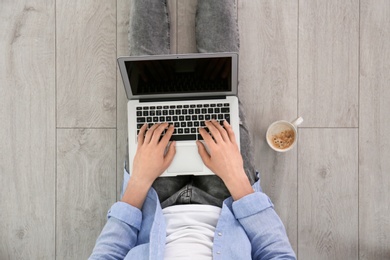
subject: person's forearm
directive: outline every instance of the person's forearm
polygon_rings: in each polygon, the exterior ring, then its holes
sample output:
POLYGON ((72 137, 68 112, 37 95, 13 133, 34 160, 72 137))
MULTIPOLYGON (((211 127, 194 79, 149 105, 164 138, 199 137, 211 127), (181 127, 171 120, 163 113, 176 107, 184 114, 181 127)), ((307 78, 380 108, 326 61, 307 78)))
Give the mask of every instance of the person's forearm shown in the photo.
POLYGON ((126 189, 121 201, 129 204, 140 209, 142 208, 144 202, 148 192, 152 184, 146 183, 145 180, 139 179, 133 176, 132 176, 129 181, 126 189))

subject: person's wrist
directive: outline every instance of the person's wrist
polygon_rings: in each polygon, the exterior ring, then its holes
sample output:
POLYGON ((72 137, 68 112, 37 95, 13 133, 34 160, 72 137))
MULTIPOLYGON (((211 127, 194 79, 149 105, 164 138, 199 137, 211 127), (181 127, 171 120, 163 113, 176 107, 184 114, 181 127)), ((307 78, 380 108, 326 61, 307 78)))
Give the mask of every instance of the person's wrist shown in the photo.
POLYGON ((233 174, 229 175, 224 179, 223 180, 231 195, 235 201, 241 199, 241 198, 254 192, 254 191, 251 185, 247 176, 246 175, 244 170, 242 168, 242 171, 236 172, 233 174))

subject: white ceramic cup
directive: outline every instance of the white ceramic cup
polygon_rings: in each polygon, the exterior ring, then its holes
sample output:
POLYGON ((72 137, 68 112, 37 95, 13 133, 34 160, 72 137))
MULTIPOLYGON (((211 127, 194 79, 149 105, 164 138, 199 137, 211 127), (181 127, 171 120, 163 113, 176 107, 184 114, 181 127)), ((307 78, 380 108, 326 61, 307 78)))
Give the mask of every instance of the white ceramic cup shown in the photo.
POLYGON ((299 117, 291 122, 286 121, 282 120, 274 122, 268 127, 266 135, 266 139, 269 146, 274 150, 278 152, 286 152, 292 149, 295 145, 297 141, 297 126, 303 122, 303 117, 299 117))

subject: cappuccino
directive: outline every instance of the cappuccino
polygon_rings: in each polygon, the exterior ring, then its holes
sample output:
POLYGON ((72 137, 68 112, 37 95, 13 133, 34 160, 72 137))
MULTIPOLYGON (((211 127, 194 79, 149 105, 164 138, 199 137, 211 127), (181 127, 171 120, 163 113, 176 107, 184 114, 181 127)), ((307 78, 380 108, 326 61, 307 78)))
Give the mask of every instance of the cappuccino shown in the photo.
POLYGON ((271 141, 273 146, 278 149, 285 149, 291 146, 294 142, 295 136, 295 132, 291 129, 287 129, 277 134, 272 135, 271 137, 271 141))

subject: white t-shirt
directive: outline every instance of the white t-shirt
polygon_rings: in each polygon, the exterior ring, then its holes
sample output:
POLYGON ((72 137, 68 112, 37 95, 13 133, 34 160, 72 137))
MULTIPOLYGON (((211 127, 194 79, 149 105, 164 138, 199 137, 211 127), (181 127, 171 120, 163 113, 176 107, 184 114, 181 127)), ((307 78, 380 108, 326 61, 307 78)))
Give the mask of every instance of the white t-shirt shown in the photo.
POLYGON ((197 259, 201 260, 208 259, 212 259, 212 249, 215 229, 221 212, 221 208, 209 205, 189 204, 171 206, 163 209, 163 214, 166 221, 167 232, 166 237, 165 259, 197 259))

